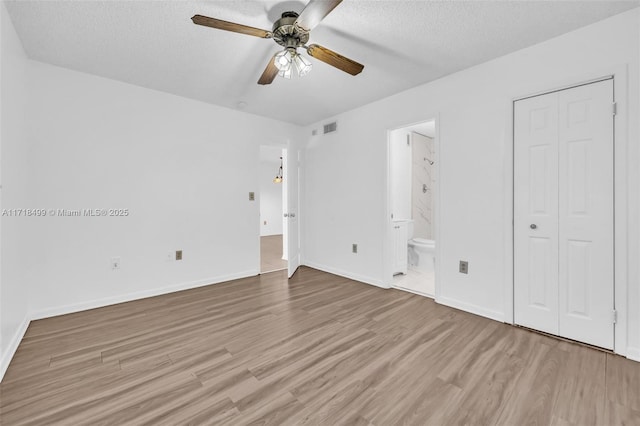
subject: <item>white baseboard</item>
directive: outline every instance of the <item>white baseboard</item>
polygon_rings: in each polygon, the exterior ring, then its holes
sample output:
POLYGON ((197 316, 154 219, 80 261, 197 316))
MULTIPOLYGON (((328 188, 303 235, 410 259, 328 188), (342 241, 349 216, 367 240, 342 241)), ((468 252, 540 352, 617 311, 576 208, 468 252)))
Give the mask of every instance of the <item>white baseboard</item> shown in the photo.
POLYGON ((505 322, 505 316, 503 312, 496 311, 487 309, 476 305, 465 302, 460 301, 443 296, 440 296, 435 299, 437 303, 464 311, 484 317, 501 322, 505 322))
POLYGON ((628 347, 626 357, 631 360, 640 362, 640 348, 630 347, 628 347))
POLYGON ((352 273, 335 268, 313 262, 306 261, 303 265, 326 272, 337 275, 357 281, 368 284, 387 289, 390 288, 389 286, 384 284, 382 280, 377 279, 352 273))
POLYGON ((8 347, 5 352, 1 354, 0 359, 0 383, 2 380, 10 363, 18 348, 18 347, 24 336, 30 323, 29 317, 25 317, 25 318, 12 338, 8 347))
POLYGON ((69 305, 48 308, 31 312, 30 315, 31 320, 35 320, 93 309, 140 299, 162 295, 175 292, 219 283, 258 275, 259 270, 250 270, 237 273, 184 283, 176 284, 155 289, 87 301, 69 305))

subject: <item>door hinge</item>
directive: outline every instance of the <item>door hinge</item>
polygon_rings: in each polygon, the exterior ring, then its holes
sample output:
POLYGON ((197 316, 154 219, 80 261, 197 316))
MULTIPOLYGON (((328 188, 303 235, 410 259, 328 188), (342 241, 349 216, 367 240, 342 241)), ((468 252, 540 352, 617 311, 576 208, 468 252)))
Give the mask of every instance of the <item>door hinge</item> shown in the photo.
POLYGON ((617 322, 618 317, 617 312, 615 309, 612 312, 612 316, 613 324, 616 324, 617 322))
POLYGON ((612 113, 614 116, 617 115, 617 104, 615 101, 612 105, 612 113))

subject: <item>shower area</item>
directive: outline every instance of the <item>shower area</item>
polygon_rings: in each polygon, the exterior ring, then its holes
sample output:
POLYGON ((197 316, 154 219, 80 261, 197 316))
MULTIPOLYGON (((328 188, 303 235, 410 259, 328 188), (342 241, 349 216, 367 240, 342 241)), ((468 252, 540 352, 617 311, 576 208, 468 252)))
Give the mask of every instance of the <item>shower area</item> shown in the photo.
POLYGON ((393 287, 431 297, 435 296, 435 198, 434 191, 436 183, 435 140, 435 119, 426 122, 390 131, 389 144, 390 196, 392 218, 391 222, 393 239, 393 287))

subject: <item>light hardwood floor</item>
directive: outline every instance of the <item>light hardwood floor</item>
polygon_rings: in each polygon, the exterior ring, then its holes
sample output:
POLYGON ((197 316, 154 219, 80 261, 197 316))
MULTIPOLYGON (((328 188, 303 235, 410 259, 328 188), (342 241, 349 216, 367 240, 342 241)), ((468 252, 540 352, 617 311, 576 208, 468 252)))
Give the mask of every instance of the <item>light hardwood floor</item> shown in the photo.
POLYGON ((609 425, 640 424, 640 363, 510 326, 439 305, 431 299, 396 290, 384 290, 303 267, 287 282, 285 271, 33 322, 24 338, 0 388, 1 425, 42 424, 80 425, 117 424, 229 424, 363 424, 387 425, 396 424, 609 425))
POLYGON ((279 270, 286 269, 288 265, 287 261, 282 259, 283 251, 283 235, 272 235, 270 236, 264 236, 260 237, 260 247, 261 273, 271 272, 279 270))

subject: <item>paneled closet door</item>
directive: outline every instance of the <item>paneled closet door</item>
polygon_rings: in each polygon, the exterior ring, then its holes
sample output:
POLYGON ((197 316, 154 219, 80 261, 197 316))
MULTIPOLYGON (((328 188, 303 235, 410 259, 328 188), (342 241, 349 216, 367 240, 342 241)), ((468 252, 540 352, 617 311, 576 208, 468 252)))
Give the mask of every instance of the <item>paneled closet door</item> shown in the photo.
POLYGON ((553 93, 516 102, 514 124, 515 141, 514 152, 514 278, 516 284, 514 288, 514 319, 517 324, 554 334, 559 334, 558 313, 558 185, 558 93, 553 93))
POLYGON ((614 133, 612 109, 613 99, 613 80, 608 80, 559 92, 559 192, 560 291, 559 296, 560 304, 559 335, 613 350, 614 264, 614 178, 613 137, 614 133))
POLYGON ((514 131, 514 317, 517 324, 613 350, 614 269, 613 130, 613 80, 603 81, 515 102, 514 131))

